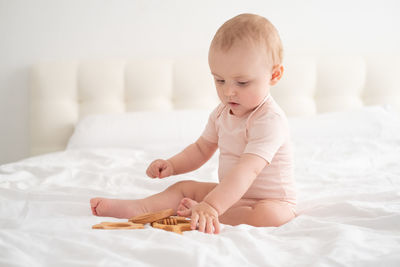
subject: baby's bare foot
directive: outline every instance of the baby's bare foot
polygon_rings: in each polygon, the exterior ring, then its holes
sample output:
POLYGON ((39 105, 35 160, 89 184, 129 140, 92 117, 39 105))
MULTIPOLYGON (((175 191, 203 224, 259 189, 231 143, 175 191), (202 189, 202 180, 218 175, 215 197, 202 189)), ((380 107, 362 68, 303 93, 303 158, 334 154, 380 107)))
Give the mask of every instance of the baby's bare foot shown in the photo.
POLYGON ((116 199, 98 198, 94 198, 90 200, 91 209, 94 216, 99 216, 106 217, 125 218, 129 218, 146 212, 145 208, 140 204, 140 200, 124 200, 116 199))
POLYGON ((195 205, 199 203, 189 198, 183 198, 180 203, 178 207, 177 213, 179 216, 190 217, 191 215, 191 208, 195 205))

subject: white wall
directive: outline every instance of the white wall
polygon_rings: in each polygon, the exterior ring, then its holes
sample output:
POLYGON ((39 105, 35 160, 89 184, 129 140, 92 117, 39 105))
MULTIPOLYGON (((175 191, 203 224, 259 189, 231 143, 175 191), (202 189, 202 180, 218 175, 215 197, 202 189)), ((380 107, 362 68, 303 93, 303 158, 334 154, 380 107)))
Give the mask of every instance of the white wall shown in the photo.
POLYGON ((262 0, 258 1, 228 0, 220 1, 148 0, 0 0, 0 164, 28 157, 28 76, 30 66, 37 61, 67 59, 156 57, 173 58, 189 56, 206 56, 209 43, 217 28, 227 19, 237 14, 245 12, 257 13, 265 16, 277 26, 287 51, 319 53, 333 52, 362 53, 399 52, 400 42, 400 2, 395 0, 355 1, 347 0, 327 1, 307 0, 303 1, 287 0, 262 0))

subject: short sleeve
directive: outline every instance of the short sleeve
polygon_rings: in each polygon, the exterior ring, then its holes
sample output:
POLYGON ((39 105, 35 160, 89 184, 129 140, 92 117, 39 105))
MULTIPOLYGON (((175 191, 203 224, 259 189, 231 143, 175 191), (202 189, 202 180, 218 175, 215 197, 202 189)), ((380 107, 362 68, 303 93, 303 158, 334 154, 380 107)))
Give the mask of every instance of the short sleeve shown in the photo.
POLYGON ((248 129, 247 134, 247 138, 248 142, 243 153, 248 153, 255 154, 263 158, 269 163, 271 163, 273 158, 278 150, 284 143, 287 138, 288 134, 288 129, 285 125, 284 118, 277 114, 271 114, 273 115, 263 116, 252 121, 252 122, 248 129))
POLYGON ((209 116, 209 118, 205 128, 201 136, 207 140, 208 141, 214 143, 218 143, 218 136, 216 124, 216 121, 221 109, 221 105, 218 105, 209 116))

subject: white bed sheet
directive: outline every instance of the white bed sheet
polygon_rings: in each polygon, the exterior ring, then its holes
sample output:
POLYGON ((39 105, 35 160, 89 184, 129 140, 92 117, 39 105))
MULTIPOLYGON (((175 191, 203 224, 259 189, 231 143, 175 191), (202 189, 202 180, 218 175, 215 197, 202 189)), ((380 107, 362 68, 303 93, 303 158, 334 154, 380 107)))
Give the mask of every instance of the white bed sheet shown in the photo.
POLYGON ((331 126, 320 129, 329 119, 337 119, 344 114, 320 116, 316 118, 291 120, 295 150, 295 171, 299 192, 298 218, 280 227, 259 228, 243 225, 235 227, 224 225, 220 235, 208 235, 193 230, 180 235, 148 227, 143 230, 92 230, 91 226, 102 221, 120 221, 116 219, 92 216, 89 205, 89 199, 96 196, 119 198, 140 198, 160 191, 179 180, 192 179, 203 181, 217 181, 217 156, 197 171, 189 174, 160 180, 147 178, 145 172, 147 165, 155 158, 168 156, 180 150, 183 144, 172 144, 146 149, 124 149, 98 148, 74 149, 32 158, 0 167, 0 266, 216 266, 400 266, 400 125, 392 117, 381 120, 382 111, 369 113, 369 117, 377 116, 376 122, 383 122, 368 130, 362 129, 354 134, 342 135, 331 126), (317 129, 335 133, 330 136, 322 132, 316 133, 317 129))

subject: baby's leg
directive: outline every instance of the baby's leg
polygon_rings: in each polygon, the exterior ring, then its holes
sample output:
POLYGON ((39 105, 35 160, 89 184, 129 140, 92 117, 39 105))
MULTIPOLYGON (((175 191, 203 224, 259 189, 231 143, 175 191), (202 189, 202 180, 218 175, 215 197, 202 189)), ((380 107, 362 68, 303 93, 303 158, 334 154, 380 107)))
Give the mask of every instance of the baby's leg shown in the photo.
POLYGON ((96 216, 110 217, 123 218, 130 218, 128 214, 146 213, 141 204, 141 200, 125 200, 119 199, 97 198, 92 198, 90 201, 91 208, 92 210, 92 214, 96 216))
POLYGON ((134 216, 149 212, 153 212, 165 209, 171 208, 176 211, 181 200, 186 197, 199 202, 218 184, 214 183, 205 183, 193 181, 182 181, 174 184, 162 192, 143 199, 133 200, 105 199, 107 198, 95 198, 90 201, 93 215, 100 216, 123 218, 130 218, 134 216))
POLYGON ((234 225, 245 224, 262 227, 277 226, 283 225, 293 219, 295 216, 292 205, 284 201, 276 200, 258 200, 260 201, 242 199, 223 214, 219 218, 220 222, 225 224, 234 225))

